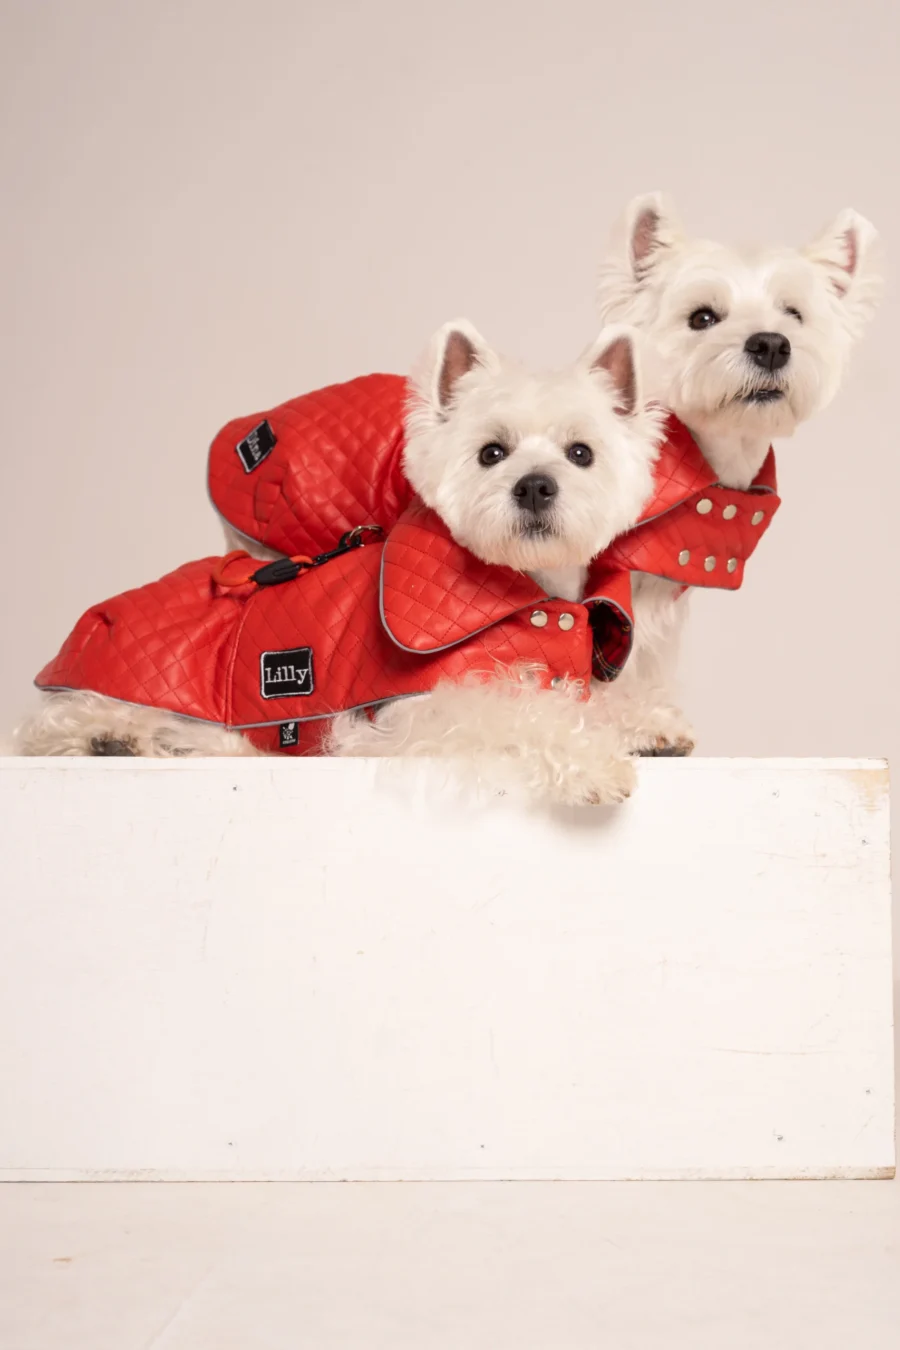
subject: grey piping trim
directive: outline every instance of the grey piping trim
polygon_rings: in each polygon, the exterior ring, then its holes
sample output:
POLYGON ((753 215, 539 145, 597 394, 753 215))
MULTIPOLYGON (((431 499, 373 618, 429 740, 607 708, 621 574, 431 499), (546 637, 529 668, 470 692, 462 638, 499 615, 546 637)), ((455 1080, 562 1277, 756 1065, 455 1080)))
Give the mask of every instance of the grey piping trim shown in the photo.
MULTIPOLYGON (((648 573, 635 569, 631 575, 638 576, 646 576, 660 580, 666 580, 687 590, 696 589, 704 590, 709 589, 715 589, 732 590, 736 588, 711 583, 706 585, 696 582, 685 581, 684 577, 677 577, 672 575, 654 572, 648 573)), ((740 559, 739 562, 745 566, 747 559, 740 559)), ((735 576, 736 572, 727 575, 735 576)))
MULTIPOLYGON (((744 492, 748 494, 763 495, 777 495, 774 489, 763 486, 751 486, 746 489, 732 489, 718 481, 708 485, 706 489, 700 489, 691 497, 684 498, 653 516, 643 518, 623 534, 629 534, 642 528, 646 525, 660 519, 666 515, 693 500, 693 497, 705 492, 720 489, 730 492, 744 492)), ((617 542, 613 540, 613 545, 617 542)))
POLYGON ((92 693, 122 705, 142 709, 149 709, 182 720, 225 729, 231 731, 237 731, 268 727, 277 727, 288 721, 307 722, 332 719, 344 712, 356 712, 409 698, 423 697, 422 690, 411 694, 391 696, 328 713, 315 714, 303 716, 283 716, 273 720, 239 724, 229 724, 157 707, 151 704, 142 704, 100 693, 95 690, 77 688, 70 686, 40 686, 35 683, 35 687, 43 693, 63 692, 80 693, 92 693))
POLYGON ((632 618, 628 614, 617 602, 608 598, 593 597, 579 602, 570 602, 582 604, 587 608, 592 606, 605 605, 615 610, 625 619, 629 632, 633 631, 634 627, 634 623, 632 618))
MULTIPOLYGON (((465 634, 453 642, 437 647, 421 650, 407 647, 396 638, 389 626, 384 611, 384 584, 385 548, 382 553, 379 575, 379 613, 385 631, 399 649, 414 655, 430 655, 448 651, 473 637, 482 633, 511 617, 532 608, 534 605, 524 605, 511 610, 505 615, 481 627, 465 634)), ((605 604, 618 611, 633 630, 633 621, 623 609, 616 602, 609 599, 597 597, 586 597, 579 601, 564 601, 573 605, 579 604, 587 608, 592 605, 605 604)), ((552 601, 563 597, 553 597, 547 594, 542 594, 535 604, 552 601)))
MULTIPOLYGON (((415 693, 396 695, 353 706, 330 713, 317 714, 300 717, 281 718, 273 722, 248 723, 232 726, 231 730, 241 730, 272 726, 278 726, 287 721, 308 722, 332 719, 345 713, 351 713, 367 709, 380 707, 393 702, 405 699, 423 697, 423 690, 415 693)), ((431 691, 424 691, 425 695, 431 691)))
POLYGON ((506 615, 469 632, 452 642, 443 645, 422 650, 407 647, 394 635, 387 621, 384 609, 384 572, 386 548, 386 543, 380 560, 379 577, 379 613, 383 627, 390 638, 399 649, 420 656, 436 654, 450 650, 471 638, 485 632, 507 618, 531 608, 536 604, 552 600, 548 595, 539 595, 539 599, 530 605, 523 605, 509 611, 506 615))
POLYGON ((183 720, 213 726, 218 726, 227 728, 226 724, 188 714, 178 713, 149 704, 144 704, 101 693, 97 690, 67 686, 43 686, 34 681, 34 685, 42 693, 64 692, 92 694, 126 706, 150 709, 183 720))

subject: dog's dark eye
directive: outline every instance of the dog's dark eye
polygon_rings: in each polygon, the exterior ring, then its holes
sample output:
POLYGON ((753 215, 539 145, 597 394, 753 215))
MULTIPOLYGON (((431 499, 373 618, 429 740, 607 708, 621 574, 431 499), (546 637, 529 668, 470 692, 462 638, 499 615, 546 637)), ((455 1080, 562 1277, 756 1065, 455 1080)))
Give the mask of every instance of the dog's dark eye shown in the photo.
POLYGON ((567 448, 566 453, 567 458, 574 464, 583 467, 587 467, 592 464, 594 457, 593 452, 589 446, 583 443, 574 443, 567 448))
POLYGON ((480 449, 478 457, 480 464, 486 467, 494 465, 507 457, 508 453, 507 449, 499 443, 488 443, 480 449))
POLYGON ((791 316, 796 319, 799 323, 803 324, 803 317, 800 311, 796 307, 788 305, 789 306, 784 306, 784 313, 791 316))
POLYGON ((701 331, 709 328, 720 322, 720 317, 711 307, 700 307, 691 313, 688 320, 689 326, 693 331, 701 331))

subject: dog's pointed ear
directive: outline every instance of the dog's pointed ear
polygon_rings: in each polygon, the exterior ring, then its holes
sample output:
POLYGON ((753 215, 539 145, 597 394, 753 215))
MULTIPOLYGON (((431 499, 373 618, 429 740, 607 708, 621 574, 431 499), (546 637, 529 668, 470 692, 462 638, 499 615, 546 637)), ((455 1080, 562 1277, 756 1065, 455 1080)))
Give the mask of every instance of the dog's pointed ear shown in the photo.
POLYGON ((459 381, 476 367, 494 368, 497 360, 495 354, 475 327, 464 318, 446 324, 434 335, 414 377, 414 381, 420 401, 437 417, 443 419, 453 405, 459 381))
POLYGON ((635 280, 641 280, 659 259, 673 248, 681 237, 681 229, 673 203, 663 193, 655 192, 634 198, 627 207, 624 218, 624 231, 628 261, 635 280))
POLYGON ((639 300, 642 284, 660 261, 672 252, 683 238, 681 226, 673 204, 664 193, 654 192, 634 197, 612 232, 607 256, 601 265, 598 283, 598 300, 601 319, 605 322, 635 320, 634 306, 639 300))
POLYGON ((848 207, 840 213, 831 224, 805 251, 807 258, 824 271, 831 289, 846 306, 849 317, 861 324, 871 315, 880 297, 881 282, 877 262, 877 231, 867 219, 848 207))
POLYGON ((638 363, 635 346, 635 334, 628 328, 619 326, 603 330, 582 355, 580 362, 591 374, 603 377, 605 386, 613 395, 615 412, 622 417, 631 417, 639 411, 642 405, 638 363))

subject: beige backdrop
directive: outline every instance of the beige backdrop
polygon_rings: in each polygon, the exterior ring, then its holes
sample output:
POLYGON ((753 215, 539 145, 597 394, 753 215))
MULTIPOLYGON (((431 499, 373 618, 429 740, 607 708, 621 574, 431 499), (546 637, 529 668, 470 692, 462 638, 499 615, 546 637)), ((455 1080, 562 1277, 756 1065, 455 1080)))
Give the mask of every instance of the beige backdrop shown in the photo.
MULTIPOLYGON (((565 362, 593 334, 593 278, 609 223, 635 191, 670 189, 692 227, 719 237, 801 242, 845 204, 871 217, 896 255, 900 208, 897 166, 899 8, 893 0, 824 6, 790 0, 518 4, 498 0, 242 3, 225 0, 3 0, 2 54, 3 536, 6 554, 0 706, 5 730, 30 700, 29 682, 88 604, 220 546, 203 485, 206 445, 223 421, 319 385, 375 369, 403 370, 435 325, 464 313, 501 347, 532 362, 565 362)), ((780 451, 784 506, 739 595, 697 597, 684 664, 685 696, 705 754, 862 755, 900 752, 896 707, 897 448, 894 422, 898 307, 891 292, 835 405, 780 451)))

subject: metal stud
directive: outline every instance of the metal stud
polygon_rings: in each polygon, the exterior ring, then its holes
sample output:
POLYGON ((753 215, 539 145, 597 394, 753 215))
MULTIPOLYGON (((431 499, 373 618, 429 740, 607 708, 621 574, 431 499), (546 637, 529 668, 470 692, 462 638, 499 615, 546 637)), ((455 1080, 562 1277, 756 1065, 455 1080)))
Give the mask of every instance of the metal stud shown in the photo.
POLYGON ((533 612, 530 617, 531 624, 536 627, 543 627, 547 625, 548 621, 548 616, 545 611, 538 609, 533 612))
POLYGON ((751 518, 751 524, 755 526, 759 525, 765 519, 765 513, 762 511, 755 511, 751 518))
POLYGON ((551 689, 557 689, 561 688, 565 684, 565 680, 561 677, 556 676, 551 679, 551 689))
POLYGON ((680 552, 678 556, 678 563, 683 566, 687 564, 690 560, 690 551, 686 549, 680 552))
POLYGON ((710 572, 716 567, 716 560, 715 556, 711 555, 705 558, 704 563, 704 567, 705 571, 710 572))
POLYGON ((738 565, 738 560, 733 557, 728 559, 726 566, 728 572, 733 574, 736 570, 738 565))
POLYGON ((567 612, 565 612, 559 615, 558 621, 559 628, 565 631, 569 631, 574 627, 575 621, 574 615, 567 612))
POLYGON ((730 504, 723 508, 723 518, 727 520, 733 519, 737 513, 737 506, 730 504))
POLYGON ((713 504, 711 500, 707 498, 702 498, 697 504, 696 509, 697 513, 703 515, 707 514, 713 510, 713 504))

